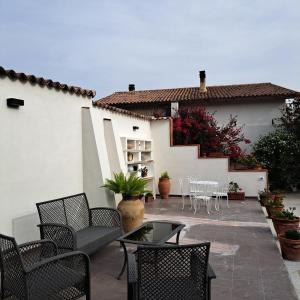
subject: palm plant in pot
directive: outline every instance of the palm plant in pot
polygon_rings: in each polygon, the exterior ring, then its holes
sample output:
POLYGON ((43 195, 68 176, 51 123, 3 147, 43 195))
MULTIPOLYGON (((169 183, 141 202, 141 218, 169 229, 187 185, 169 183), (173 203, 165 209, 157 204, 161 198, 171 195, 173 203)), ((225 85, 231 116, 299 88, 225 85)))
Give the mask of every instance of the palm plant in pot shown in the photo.
POLYGON ((272 219, 274 227, 277 233, 277 235, 284 234, 286 231, 291 230, 298 230, 299 226, 299 223, 300 219, 293 212, 297 209, 294 207, 290 207, 289 209, 285 209, 280 212, 278 212, 272 216, 272 219))
POLYGON ((280 244, 282 255, 283 258, 288 260, 295 261, 300 261, 300 234, 299 230, 289 230, 284 233, 285 234, 280 234, 278 237, 280 244))
POLYGON ((122 194, 122 199, 117 207, 120 212, 122 217, 122 221, 124 232, 128 232, 141 225, 143 221, 144 215, 144 203, 140 200, 144 193, 150 192, 146 190, 147 181, 132 174, 127 178, 122 171, 119 173, 115 173, 113 179, 106 179, 106 183, 102 186, 108 189, 117 194, 122 194))
POLYGON ((168 199, 170 191, 170 178, 167 171, 166 171, 162 173, 159 179, 158 187, 160 195, 162 199, 168 199))

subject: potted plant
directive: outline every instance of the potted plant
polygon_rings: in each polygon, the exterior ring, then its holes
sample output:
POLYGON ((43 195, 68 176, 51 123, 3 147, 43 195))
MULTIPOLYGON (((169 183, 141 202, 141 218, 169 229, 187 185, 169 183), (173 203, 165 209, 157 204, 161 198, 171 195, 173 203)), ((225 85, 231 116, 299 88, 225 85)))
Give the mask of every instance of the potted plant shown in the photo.
POLYGON ((280 234, 278 237, 281 249, 282 255, 283 258, 288 260, 295 261, 300 261, 300 232, 297 230, 289 230, 284 233, 285 234, 280 234))
POLYGON ((146 189, 147 181, 134 175, 131 175, 127 178, 122 171, 119 173, 115 173, 113 179, 106 179, 106 183, 102 186, 118 194, 122 194, 122 199, 119 203, 117 208, 121 212, 123 228, 125 233, 130 231, 142 224, 144 216, 144 204, 140 199, 142 195, 148 192, 146 189))
POLYGON ((231 181, 229 184, 228 191, 228 199, 231 200, 245 200, 245 194, 236 182, 231 181))
POLYGON ((257 167, 261 165, 260 164, 254 155, 250 154, 245 154, 247 155, 242 155, 236 159, 235 165, 235 169, 239 170, 248 169, 254 169, 259 168, 257 167))
POLYGON ((141 177, 147 177, 148 173, 148 169, 146 166, 140 169, 141 173, 141 177))
POLYGON ((170 191, 170 178, 167 171, 161 173, 158 184, 158 188, 160 195, 162 199, 168 199, 170 191))
POLYGON ((259 201, 261 205, 262 206, 264 207, 271 199, 272 201, 272 194, 266 190, 264 191, 259 192, 259 201))
POLYGON ((279 197, 277 197, 273 196, 270 200, 270 197, 269 199, 265 205, 266 210, 269 218, 270 218, 274 215, 275 215, 283 210, 284 207, 283 202, 283 196, 279 197))
POLYGON ((150 202, 154 200, 153 194, 150 192, 149 192, 145 194, 145 202, 150 202))
POLYGON ((272 216, 272 219, 274 227, 277 233, 277 235, 283 234, 287 231, 290 230, 298 230, 299 226, 299 223, 300 219, 293 212, 297 209, 294 207, 290 207, 289 209, 285 210, 285 209, 280 212, 277 213, 272 216))

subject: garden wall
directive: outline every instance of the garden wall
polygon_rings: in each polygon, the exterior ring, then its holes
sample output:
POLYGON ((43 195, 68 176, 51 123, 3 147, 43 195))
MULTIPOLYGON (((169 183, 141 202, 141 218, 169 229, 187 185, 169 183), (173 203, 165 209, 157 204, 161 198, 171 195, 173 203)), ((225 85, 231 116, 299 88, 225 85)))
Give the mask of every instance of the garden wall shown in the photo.
POLYGON ((256 171, 252 170, 248 171, 236 171, 230 172, 228 166, 228 158, 199 158, 199 146, 172 146, 172 141, 170 138, 170 120, 156 120, 151 122, 151 132, 154 144, 155 174, 156 178, 159 178, 160 173, 167 170, 172 179, 171 194, 178 195, 180 194, 180 190, 178 182, 179 178, 190 176, 198 177, 204 180, 215 180, 225 184, 231 180, 236 182, 245 190, 246 196, 250 197, 257 196, 257 191, 266 187, 267 180, 267 171, 256 171))

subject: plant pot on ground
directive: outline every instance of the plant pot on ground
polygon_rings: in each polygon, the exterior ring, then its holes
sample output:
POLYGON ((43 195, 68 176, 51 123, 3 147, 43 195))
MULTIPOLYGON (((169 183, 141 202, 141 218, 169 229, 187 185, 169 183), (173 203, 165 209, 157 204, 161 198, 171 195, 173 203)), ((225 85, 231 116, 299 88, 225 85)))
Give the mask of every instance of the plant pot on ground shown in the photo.
POLYGON ((275 215, 276 215, 282 211, 284 207, 283 202, 283 196, 279 197, 276 197, 274 196, 270 199, 269 199, 265 205, 266 210, 269 218, 270 218, 275 215))
POLYGON ((162 173, 161 174, 158 184, 158 188, 160 195, 162 199, 167 199, 169 198, 170 190, 170 178, 167 171, 166 171, 162 173))
POLYGON ((286 210, 282 210, 282 211, 275 214, 272 217, 273 224, 277 235, 284 234, 286 231, 291 230, 297 230, 299 229, 299 225, 300 219, 294 213, 294 212, 296 208, 295 207, 291 208, 290 206, 290 208, 286 210))
POLYGON ((146 193, 145 196, 145 201, 146 203, 151 202, 154 200, 153 194, 149 192, 150 193, 146 193))
POLYGON ((295 261, 300 261, 300 232, 297 230, 290 230, 283 233, 285 234, 280 234, 278 237, 281 249, 282 255, 283 258, 288 260, 295 261))
POLYGON ((144 204, 141 200, 141 196, 149 191, 146 190, 147 181, 134 175, 130 175, 128 178, 122 173, 114 174, 114 179, 107 179, 104 187, 112 191, 117 194, 122 194, 122 199, 119 203, 117 207, 122 217, 122 221, 123 229, 125 233, 130 231, 141 225, 143 221, 144 217, 144 204))
POLYGON ((245 192, 243 191, 242 190, 236 182, 231 181, 229 184, 228 189, 228 200, 241 200, 241 201, 245 200, 245 192))
POLYGON ((264 192, 260 192, 259 195, 259 201, 261 205, 262 206, 264 207, 271 199, 272 201, 272 195, 271 193, 267 191, 262 191, 264 192))

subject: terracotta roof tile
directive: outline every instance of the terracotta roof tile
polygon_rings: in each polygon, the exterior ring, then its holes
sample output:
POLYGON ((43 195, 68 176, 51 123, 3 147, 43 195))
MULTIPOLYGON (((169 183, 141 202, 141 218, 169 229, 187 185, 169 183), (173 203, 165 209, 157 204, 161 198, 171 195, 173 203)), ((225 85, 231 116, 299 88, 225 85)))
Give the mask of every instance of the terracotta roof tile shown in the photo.
POLYGON ((29 82, 33 84, 37 84, 41 86, 46 86, 49 88, 53 88, 57 90, 67 91, 65 92, 73 93, 91 98, 95 97, 97 91, 93 90, 85 89, 84 88, 72 86, 58 82, 54 82, 50 79, 45 79, 42 77, 37 77, 33 75, 27 75, 24 73, 18 73, 13 70, 7 70, 0 66, 0 77, 2 76, 6 76, 13 80, 19 80, 22 82, 29 82))
POLYGON ((141 114, 136 113, 123 109, 118 108, 113 106, 107 105, 109 104, 101 103, 100 101, 97 101, 93 102, 93 105, 98 107, 104 109, 116 112, 124 115, 128 115, 134 117, 146 120, 151 120, 155 118, 149 116, 145 116, 141 114))
POLYGON ((105 103, 110 105, 119 104, 151 103, 156 102, 169 102, 194 101, 198 100, 207 102, 212 101, 212 102, 220 100, 231 99, 246 99, 250 97, 278 96, 293 97, 300 94, 300 93, 271 83, 256 83, 254 84, 222 85, 222 86, 207 86, 207 92, 200 92, 200 88, 198 87, 177 88, 171 89, 149 90, 125 92, 117 92, 111 95, 98 100, 97 102, 105 103))

